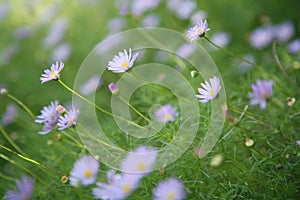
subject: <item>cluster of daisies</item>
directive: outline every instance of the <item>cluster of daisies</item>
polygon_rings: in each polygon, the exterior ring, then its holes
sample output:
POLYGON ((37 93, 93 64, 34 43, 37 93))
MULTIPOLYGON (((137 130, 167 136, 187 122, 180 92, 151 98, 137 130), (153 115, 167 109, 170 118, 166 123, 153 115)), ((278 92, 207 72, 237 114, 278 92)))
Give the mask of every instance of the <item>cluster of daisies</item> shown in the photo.
MULTIPOLYGON (((97 176, 100 166, 99 162, 91 155, 85 155, 78 159, 74 164, 69 177, 69 183, 74 187, 85 186, 93 184, 97 184, 93 189, 93 194, 95 198, 99 198, 105 200, 122 200, 129 196, 133 191, 137 189, 142 178, 149 174, 151 172, 152 168, 156 161, 158 151, 154 148, 145 146, 141 146, 129 152, 124 160, 120 164, 121 173, 116 173, 116 171, 112 169, 107 172, 107 182, 96 182, 97 176)), ((182 200, 185 196, 185 190, 183 184, 176 178, 170 178, 159 183, 153 190, 153 200, 182 200)), ((34 180, 27 177, 22 177, 22 179, 16 181, 18 191, 7 191, 6 195, 6 199, 31 199, 32 197, 34 186, 34 180)), ((65 177, 61 180, 66 183, 68 179, 65 177)))
MULTIPOLYGON (((107 182, 96 182, 98 172, 100 167, 99 163, 93 156, 89 155, 83 156, 75 162, 73 168, 70 172, 69 178, 65 177, 63 182, 69 181, 70 185, 76 187, 89 185, 97 183, 93 191, 93 195, 97 198, 109 200, 119 200, 124 199, 130 195, 138 186, 141 180, 152 171, 153 165, 155 164, 158 152, 155 148, 145 146, 141 146, 129 152, 124 160, 120 163, 120 174, 111 169, 107 173, 107 182)), ((79 110, 74 108, 67 110, 55 100, 41 110, 41 115, 37 116, 36 122, 44 125, 43 130, 38 134, 46 134, 57 127, 59 131, 68 128, 76 124, 76 121, 79 116, 79 110)), ((176 178, 171 178, 159 183, 153 190, 153 199, 158 200, 180 200, 185 198, 185 192, 183 184, 176 178)), ((263 80, 258 80, 251 85, 252 92, 248 95, 251 105, 259 104, 261 109, 265 109, 267 99, 271 97, 273 92, 273 81, 263 80)), ((114 57, 108 64, 107 68, 115 73, 122 73, 131 69, 139 54, 134 52, 129 48, 129 50, 124 50, 114 57)), ((195 95, 201 103, 206 103, 216 98, 221 89, 220 79, 215 76, 203 82, 198 90, 199 94, 195 95)), ((34 186, 34 182, 31 178, 24 177, 16 182, 19 191, 8 191, 6 195, 7 199, 12 199, 15 197, 31 199, 34 186)), ((155 115, 157 121, 164 123, 173 122, 179 114, 176 109, 169 104, 167 104, 157 109, 155 115)), ((50 69, 45 70, 41 77, 41 84, 51 80, 56 80, 60 78, 60 74, 64 66, 63 62, 57 63, 51 65, 50 69)), ((187 31, 187 36, 192 42, 200 37, 204 37, 206 32, 210 30, 205 19, 187 31)), ((118 93, 118 88, 116 84, 110 83, 108 87, 112 94, 118 93)), ((300 140, 296 143, 300 146, 300 140)), ((97 84, 99 84, 99 80, 96 80, 97 84)))

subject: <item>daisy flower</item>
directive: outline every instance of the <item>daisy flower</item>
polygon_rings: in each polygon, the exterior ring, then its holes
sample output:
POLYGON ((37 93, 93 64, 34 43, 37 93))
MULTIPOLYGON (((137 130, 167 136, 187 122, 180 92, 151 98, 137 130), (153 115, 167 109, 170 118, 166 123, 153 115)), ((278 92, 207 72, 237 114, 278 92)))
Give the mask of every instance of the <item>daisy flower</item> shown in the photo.
POLYGON ((199 102, 204 103, 206 103, 211 100, 217 97, 218 94, 221 88, 220 81, 220 79, 218 77, 214 76, 214 77, 209 79, 209 83, 208 81, 205 81, 205 83, 201 83, 201 86, 204 88, 198 88, 198 93, 199 91, 200 95, 194 95, 198 98, 200 98, 199 102))
POLYGON ((58 105, 58 101, 54 101, 50 103, 50 105, 43 107, 43 109, 41 111, 41 115, 37 116, 35 122, 37 123, 44 124, 43 131, 37 132, 42 135, 49 133, 52 129, 53 130, 57 123, 58 122, 59 114, 56 109, 56 108, 59 104, 58 105))
POLYGON ((296 145, 300 146, 300 140, 299 140, 295 142, 298 144, 296 145))
POLYGON ((138 53, 135 53, 132 57, 132 53, 131 48, 129 48, 129 52, 126 51, 126 49, 124 49, 124 52, 119 52, 119 54, 114 57, 112 61, 109 62, 107 68, 113 72, 117 73, 121 73, 126 71, 132 67, 136 59, 137 59, 138 53))
POLYGON ((162 123, 165 123, 174 121, 176 116, 178 116, 178 111, 177 113, 176 108, 171 107, 171 105, 169 104, 167 104, 165 105, 160 108, 155 112, 155 116, 158 121, 162 123))
POLYGON ((273 81, 266 81, 258 80, 257 79, 256 84, 251 84, 252 92, 248 94, 248 96, 251 100, 250 99, 250 104, 253 105, 259 104, 261 109, 265 109, 266 107, 266 100, 270 97, 272 96, 273 91, 272 87, 273 85, 273 81))
POLYGON ((24 176, 20 179, 22 180, 16 180, 16 184, 18 189, 17 191, 12 191, 10 190, 6 192, 6 200, 22 200, 20 199, 28 200, 32 199, 34 186, 34 180, 31 178, 29 178, 24 176))
POLYGON ((87 96, 88 95, 93 94, 91 93, 95 92, 100 86, 101 88, 102 82, 99 76, 97 75, 95 75, 93 76, 86 81, 80 88, 80 93, 87 96))
POLYGON ((80 184, 85 185, 89 185, 94 183, 96 179, 97 174, 99 167, 99 162, 90 155, 86 155, 84 156, 83 156, 74 163, 72 171, 70 173, 70 184, 75 187, 79 186, 80 184))
POLYGON ((79 110, 74 108, 72 109, 70 109, 67 113, 62 116, 59 116, 58 123, 59 124, 57 124, 59 128, 58 129, 58 130, 62 130, 70 127, 76 124, 76 121, 79 115, 79 110))
POLYGON ((156 200, 181 200, 185 198, 185 193, 183 184, 177 179, 175 178, 171 178, 167 180, 159 183, 157 187, 154 189, 153 194, 153 199, 156 200))
POLYGON ((9 125, 14 121, 18 114, 16 105, 12 104, 11 104, 9 105, 8 105, 4 114, 2 118, 1 124, 5 126, 9 125))
POLYGON ((195 40, 199 37, 204 37, 206 32, 207 32, 211 29, 209 27, 208 29, 208 24, 206 20, 205 20, 198 22, 194 27, 190 28, 187 32, 187 36, 190 40, 191 42, 195 40))
POLYGON ((44 74, 41 75, 40 79, 42 84, 51 80, 55 80, 59 78, 61 70, 64 68, 64 63, 60 62, 61 63, 56 62, 56 64, 52 64, 50 68, 51 69, 48 69, 44 70, 44 74))
POLYGON ((142 176, 135 174, 128 173, 116 174, 114 170, 109 170, 107 174, 108 184, 103 183, 99 182, 97 183, 97 187, 93 189, 93 194, 96 198, 100 198, 106 200, 120 200, 124 199, 130 195, 138 186, 140 180, 141 180, 142 176))
POLYGON ((121 170, 125 172, 136 173, 141 173, 141 175, 145 175, 152 170, 152 166, 153 166, 156 160, 157 154, 157 150, 151 147, 143 146, 139 147, 133 151, 128 152, 127 157, 122 161, 121 166, 121 170))

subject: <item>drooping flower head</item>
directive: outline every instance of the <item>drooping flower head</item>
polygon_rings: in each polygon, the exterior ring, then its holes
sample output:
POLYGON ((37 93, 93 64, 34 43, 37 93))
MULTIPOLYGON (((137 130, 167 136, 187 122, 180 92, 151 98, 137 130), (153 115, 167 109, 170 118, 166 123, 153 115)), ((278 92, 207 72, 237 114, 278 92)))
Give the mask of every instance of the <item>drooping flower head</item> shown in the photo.
POLYGON ((133 151, 128 152, 127 157, 122 161, 121 165, 121 169, 123 172, 136 173, 143 175, 145 175, 150 172, 151 172, 153 166, 156 160, 157 154, 157 150, 151 147, 144 146, 140 146, 133 151))
POLYGON ((59 104, 58 101, 54 101, 50 103, 50 105, 43 107, 43 109, 41 111, 41 115, 37 116, 35 122, 37 123, 44 124, 43 131, 38 132, 38 133, 43 135, 48 133, 52 130, 53 130, 57 123, 58 122, 59 114, 56 109, 56 108, 59 104))
POLYGON ((155 112, 155 116, 158 121, 162 123, 173 122, 175 119, 177 115, 178 117, 178 111, 177 113, 176 108, 174 108, 169 104, 167 104, 165 105, 160 108, 155 112))
POLYGON ((167 180, 159 183, 153 192, 153 199, 156 200, 183 200, 185 197, 185 193, 183 184, 177 179, 175 178, 171 178, 167 180))
POLYGON ((126 49, 124 49, 124 52, 119 52, 119 54, 114 57, 112 61, 109 62, 107 68, 113 72, 116 73, 121 73, 126 71, 132 67, 136 59, 137 59, 138 53, 135 53, 132 57, 132 53, 131 48, 129 48, 129 52, 126 51, 126 49))
POLYGON ((265 109, 266 107, 266 100, 272 96, 273 91, 272 87, 273 85, 273 81, 266 81, 258 80, 257 79, 256 84, 251 84, 252 92, 248 94, 248 96, 251 100, 250 99, 250 104, 253 105, 259 104, 261 109, 265 109))
POLYGON ((97 198, 99 198, 109 200, 120 200, 124 199, 130 195, 138 186, 140 180, 141 180, 142 176, 138 174, 127 173, 117 174, 116 174, 114 170, 111 170, 107 172, 108 184, 103 183, 99 182, 97 184, 98 187, 93 189, 93 195, 97 198))
POLYGON ((44 70, 44 74, 41 75, 40 79, 42 84, 51 80, 55 80, 59 78, 61 70, 64 68, 64 63, 62 62, 58 63, 57 61, 56 64, 52 64, 50 68, 51 69, 48 69, 44 70))
POLYGON ((22 179, 20 180, 16 180, 16 184, 18 189, 17 191, 12 191, 10 190, 6 192, 6 200, 28 200, 32 199, 34 187, 34 180, 31 178, 29 178, 24 176, 20 178, 22 179))
POLYGON ((202 20, 204 21, 201 21, 187 31, 187 36, 190 40, 191 42, 195 40, 199 37, 204 37, 206 32, 207 32, 211 29, 209 27, 208 29, 208 24, 206 20, 202 20))
POLYGON ((218 77, 214 76, 214 77, 209 79, 209 83, 208 81, 205 81, 205 83, 201 83, 201 86, 204 88, 198 88, 198 93, 199 91, 200 95, 194 95, 198 98, 200 98, 199 102, 204 103, 206 103, 211 100, 217 97, 218 94, 221 88, 220 81, 220 79, 218 77))
POLYGON ((72 171, 70 173, 70 184, 75 187, 79 186, 80 184, 83 185, 89 185, 94 183, 96 179, 97 174, 99 167, 99 163, 95 158, 90 155, 87 155, 83 156, 74 163, 72 171))
POLYGON ((114 94, 118 92, 118 88, 115 83, 113 83, 113 82, 109 84, 108 87, 111 93, 114 94))
POLYGON ((67 112, 67 113, 62 116, 59 116, 58 123, 59 124, 57 124, 59 128, 58 129, 58 130, 62 130, 70 127, 76 124, 76 121, 79 116, 79 110, 74 108, 73 108, 68 111, 67 112))

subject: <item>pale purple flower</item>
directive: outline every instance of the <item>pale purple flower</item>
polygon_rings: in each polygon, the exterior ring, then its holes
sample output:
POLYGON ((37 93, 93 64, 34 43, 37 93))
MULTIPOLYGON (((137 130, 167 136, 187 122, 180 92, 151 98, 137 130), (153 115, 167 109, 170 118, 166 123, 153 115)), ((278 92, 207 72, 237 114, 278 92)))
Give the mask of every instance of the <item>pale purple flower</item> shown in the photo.
POLYGON ((194 95, 198 98, 200 98, 199 102, 204 103, 206 103, 211 100, 217 97, 218 94, 221 88, 220 79, 218 77, 214 76, 214 77, 209 79, 209 83, 208 81, 205 81, 205 83, 201 83, 201 86, 204 88, 198 88, 198 93, 199 91, 200 95, 194 95))
POLYGON ((114 18, 108 22, 107 26, 110 33, 110 34, 114 34, 119 32, 124 28, 126 24, 126 20, 124 18, 120 17, 115 17, 117 18, 114 18))
POLYGON ((274 36, 273 27, 270 25, 266 25, 261 27, 255 29, 255 30, 251 32, 250 39, 250 44, 254 47, 258 49, 261 49, 266 47, 270 45, 272 42, 274 38, 274 36))
POLYGON ((49 49, 56 45, 63 37, 64 36, 66 31, 68 27, 68 21, 64 18, 60 18, 55 21, 52 26, 48 32, 47 36, 43 39, 43 46, 45 49, 49 49))
POLYGON ((21 180, 16 180, 17 190, 18 191, 12 191, 10 190, 6 192, 5 200, 28 200, 32 199, 34 187, 34 181, 33 179, 28 177, 23 176, 22 175, 21 180))
POLYGON ((67 60, 71 54, 72 48, 72 46, 68 43, 64 43, 62 44, 61 44, 54 49, 53 50, 51 57, 51 59, 55 61, 56 60, 67 60))
POLYGON ((207 14, 206 11, 202 10, 201 10, 199 11, 198 11, 192 14, 191 19, 190 17, 191 21, 191 24, 195 25, 200 21, 202 21, 206 19, 207 18, 207 14))
POLYGON ((6 126, 12 123, 17 116, 18 112, 17 114, 17 109, 16 105, 12 104, 11 104, 9 105, 8 105, 4 114, 2 118, 2 122, 1 120, 2 125, 6 126))
POLYGON ((295 142, 298 144, 296 145, 300 146, 300 140, 299 140, 295 142))
POLYGON ((293 41, 289 43, 288 48, 288 50, 289 52, 294 54, 300 52, 300 39, 297 39, 293 40, 293 41))
POLYGON ((156 161, 156 159, 158 151, 155 149, 151 147, 144 146, 140 146, 133 151, 128 152, 126 158, 122 161, 121 165, 121 169, 123 172, 136 173, 143 175, 145 175, 150 172, 151 172, 153 166, 156 161))
POLYGON ((111 93, 114 94, 118 92, 118 88, 115 83, 113 83, 113 82, 109 84, 108 87, 111 93))
POLYGON ((93 194, 96 198, 100 198, 104 200, 120 200, 124 199, 130 195, 138 186, 140 180, 141 180, 142 176, 135 174, 128 173, 116 174, 114 170, 109 170, 107 174, 108 184, 103 183, 99 182, 97 184, 98 187, 93 189, 93 194))
POLYGON ((178 48, 176 53, 180 56, 184 58, 186 58, 191 55, 196 51, 196 46, 192 43, 185 43, 178 48))
POLYGON ((43 131, 37 132, 42 135, 43 135, 48 133, 55 128, 56 125, 58 121, 59 115, 59 114, 56 109, 56 108, 59 104, 58 101, 54 101, 50 103, 50 105, 43 107, 43 109, 41 111, 41 115, 37 116, 35 122, 37 123, 44 124, 43 131))
POLYGON ((146 0, 148 1, 142 0, 133 0, 131 9, 134 16, 135 14, 136 16, 140 15, 149 10, 153 10, 154 9, 158 6, 161 1, 162 0, 146 0))
POLYGON ((285 42, 289 40, 294 35, 295 31, 293 23, 289 21, 286 21, 274 27, 273 29, 275 36, 275 38, 280 42, 285 42))
POLYGON ((61 70, 64 68, 64 63, 62 62, 58 63, 57 61, 56 64, 52 64, 50 68, 51 69, 48 69, 44 70, 44 74, 41 75, 40 79, 42 84, 51 80, 55 80, 59 78, 61 70))
POLYGON ((0 65, 3 65, 8 64, 13 57, 17 52, 19 50, 19 46, 16 44, 10 44, 10 45, 4 48, 0 53, 0 65))
POLYGON ((183 20, 188 19, 197 6, 196 2, 193 0, 168 0, 167 3, 167 5, 168 9, 175 13, 178 18, 183 20))
POLYGON ((259 104, 261 109, 265 109, 266 107, 266 100, 272 96, 273 91, 272 87, 273 85, 273 81, 266 81, 258 80, 257 79, 256 84, 251 84, 252 91, 248 96, 251 100, 250 99, 250 104, 253 105, 259 104))
POLYGON ((70 179, 69 177, 70 183, 71 185, 75 187, 82 185, 89 185, 94 183, 95 182, 99 167, 100 164, 99 163, 93 156, 89 155, 84 155, 86 156, 83 156, 74 163, 73 168, 70 173, 70 179))
POLYGON ((162 123, 172 122, 175 121, 176 116, 178 116, 178 111, 177 113, 176 108, 173 107, 169 104, 167 104, 165 105, 160 108, 155 112, 155 116, 157 120, 158 121, 162 123))
POLYGON ((58 128, 58 130, 63 130, 67 128, 72 127, 74 125, 76 125, 77 118, 79 117, 79 110, 74 108, 73 108, 69 110, 68 109, 67 113, 62 116, 59 116, 58 123, 57 122, 58 128))
POLYGON ((183 184, 177 179, 175 178, 169 178, 168 180, 161 182, 160 182, 154 190, 153 193, 153 200, 183 200, 185 197, 185 193, 183 184))
POLYGON ((160 21, 160 20, 159 16, 158 16, 154 14, 149 14, 151 15, 147 15, 142 21, 143 22, 141 22, 144 27, 155 27, 159 25, 160 21))
POLYGON ((126 51, 126 49, 124 49, 124 52, 119 52, 119 54, 114 56, 113 60, 109 62, 107 68, 113 72, 117 73, 121 73, 126 71, 132 67, 139 54, 137 53, 135 53, 132 57, 132 53, 131 48, 129 48, 129 52, 126 51))
POLYGON ((187 32, 187 36, 190 40, 191 42, 195 40, 199 37, 203 37, 204 36, 206 32, 210 30, 210 28, 208 28, 208 24, 206 20, 202 21, 201 21, 197 23, 194 27, 190 28, 187 32))
POLYGON ((211 38, 212 42, 223 48, 227 46, 229 43, 231 39, 231 37, 228 33, 224 32, 216 32, 211 38))
POLYGON ((95 76, 91 76, 80 88, 80 93, 87 96, 88 95, 93 94, 91 93, 95 92, 100 86, 101 88, 102 82, 99 76, 97 75, 93 75, 95 76))
POLYGON ((5 18, 8 14, 10 10, 10 6, 8 1, 2 1, 0 4, 0 21, 5 18))
POLYGON ((24 26, 17 28, 14 32, 14 37, 17 39, 25 39, 29 37, 32 33, 33 32, 33 28, 29 26, 24 26))

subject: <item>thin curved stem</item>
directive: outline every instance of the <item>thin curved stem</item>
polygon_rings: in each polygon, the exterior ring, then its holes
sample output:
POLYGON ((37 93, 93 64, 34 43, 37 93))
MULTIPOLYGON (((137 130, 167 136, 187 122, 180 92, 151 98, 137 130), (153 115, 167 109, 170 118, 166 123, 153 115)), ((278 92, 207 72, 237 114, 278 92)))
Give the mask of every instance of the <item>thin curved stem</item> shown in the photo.
POLYGON ((14 96, 7 92, 6 96, 13 100, 14 101, 24 109, 33 119, 37 118, 35 116, 29 108, 21 101, 14 96))
POLYGON ((140 128, 145 128, 133 122, 119 116, 117 116, 107 111, 99 106, 95 104, 78 93, 69 87, 60 79, 58 79, 58 82, 64 87, 72 93, 79 97, 79 98, 93 106, 100 111, 110 116, 123 120, 140 128))

